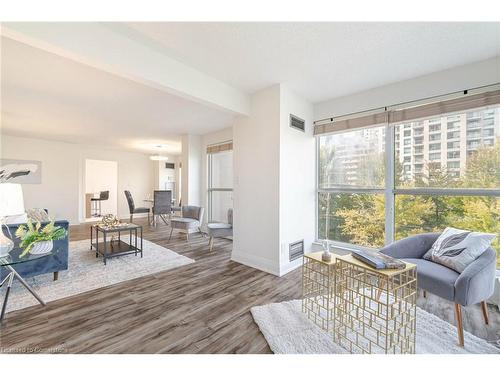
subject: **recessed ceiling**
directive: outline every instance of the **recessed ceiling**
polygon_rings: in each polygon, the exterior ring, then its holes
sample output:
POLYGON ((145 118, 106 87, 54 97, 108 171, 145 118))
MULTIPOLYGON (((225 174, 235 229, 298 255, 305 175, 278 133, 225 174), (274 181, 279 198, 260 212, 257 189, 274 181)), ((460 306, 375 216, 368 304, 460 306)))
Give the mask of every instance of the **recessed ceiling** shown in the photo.
POLYGON ((186 64, 250 93, 277 83, 285 83, 292 89, 314 103, 380 86, 500 55, 500 23, 357 23, 353 22, 339 23, 177 23, 157 22, 149 23, 107 24, 117 31, 143 42, 186 64))
POLYGON ((233 117, 230 113, 215 109, 99 70, 77 62, 32 47, 7 38, 1 37, 2 62, 1 73, 1 83, 2 133, 6 134, 85 144, 100 147, 134 150, 143 152, 156 151, 155 146, 159 144, 165 145, 164 152, 178 155, 181 151, 180 135, 185 134, 203 134, 231 126, 233 117))

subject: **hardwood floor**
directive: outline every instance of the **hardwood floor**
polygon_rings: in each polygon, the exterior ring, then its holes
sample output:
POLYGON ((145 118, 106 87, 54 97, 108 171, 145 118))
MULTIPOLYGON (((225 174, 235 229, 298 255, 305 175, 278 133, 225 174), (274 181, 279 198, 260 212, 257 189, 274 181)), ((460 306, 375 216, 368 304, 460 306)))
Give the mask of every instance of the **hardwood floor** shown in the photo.
MULTIPOLYGON (((190 242, 186 243, 184 236, 175 233, 168 244, 169 227, 159 224, 157 228, 150 228, 145 221, 136 220, 144 226, 144 238, 195 260, 195 263, 51 302, 44 308, 37 306, 9 313, 0 333, 0 352, 99 353, 271 353, 268 345, 251 317, 249 309, 253 306, 299 298, 301 293, 300 270, 296 270, 280 278, 231 261, 230 256, 232 242, 225 240, 216 240, 213 251, 209 252, 208 239, 198 234, 190 236, 190 242)), ((70 241, 89 238, 88 225, 71 226, 70 241)), ((64 276, 62 272, 58 282, 64 282, 64 276)))

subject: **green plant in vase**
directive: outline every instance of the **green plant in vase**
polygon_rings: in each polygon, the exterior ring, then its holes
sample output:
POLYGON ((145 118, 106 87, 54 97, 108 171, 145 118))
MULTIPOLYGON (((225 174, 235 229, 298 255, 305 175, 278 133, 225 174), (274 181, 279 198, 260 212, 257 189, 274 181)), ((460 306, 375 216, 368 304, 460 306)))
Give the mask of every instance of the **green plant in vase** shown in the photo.
MULTIPOLYGON (((49 246, 49 252, 52 248, 52 241, 64 239, 67 235, 67 231, 63 228, 55 226, 53 221, 42 227, 42 225, 38 220, 35 224, 29 219, 26 225, 23 224, 19 226, 15 233, 16 238, 21 239, 20 246, 24 250, 20 256, 23 257, 31 251, 36 246, 45 245, 49 246)), ((43 249, 39 252, 42 253, 43 249)))

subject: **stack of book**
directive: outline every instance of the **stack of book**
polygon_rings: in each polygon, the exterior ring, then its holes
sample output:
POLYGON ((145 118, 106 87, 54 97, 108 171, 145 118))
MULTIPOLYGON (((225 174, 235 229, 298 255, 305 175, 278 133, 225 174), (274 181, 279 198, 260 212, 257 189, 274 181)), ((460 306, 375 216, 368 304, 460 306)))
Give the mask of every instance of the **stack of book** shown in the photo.
POLYGON ((405 269, 405 263, 400 260, 387 255, 382 253, 378 251, 368 250, 352 250, 352 256, 357 259, 377 269, 405 269))

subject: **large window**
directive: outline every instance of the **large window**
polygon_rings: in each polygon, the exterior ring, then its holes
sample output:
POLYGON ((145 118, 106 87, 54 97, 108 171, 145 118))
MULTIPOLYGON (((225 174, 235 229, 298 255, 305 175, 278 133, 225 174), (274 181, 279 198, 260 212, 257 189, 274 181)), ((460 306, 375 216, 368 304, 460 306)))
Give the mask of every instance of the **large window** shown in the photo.
POLYGON ((385 139, 386 129, 383 125, 339 134, 324 136, 319 139, 319 178, 318 205, 319 223, 318 234, 320 238, 327 238, 337 241, 366 246, 373 244, 377 246, 383 245, 385 240, 384 203, 385 169, 385 139))
POLYGON ((321 135, 318 139, 318 239, 327 238, 341 245, 371 247, 380 247, 395 240, 419 233, 441 231, 447 226, 498 234, 493 244, 499 255, 498 260, 500 269, 500 105, 481 107, 404 121, 389 122, 389 115, 384 125, 379 122, 374 126, 321 135), (400 134, 411 137, 413 146, 410 152, 405 145, 409 143, 400 134), (480 132, 470 132, 471 123, 480 132), (442 136, 430 136, 436 132, 442 136))
POLYGON ((228 209, 232 208, 233 204, 233 157, 232 150, 225 150, 221 148, 225 151, 213 151, 208 154, 208 222, 227 222, 227 215, 228 209))

